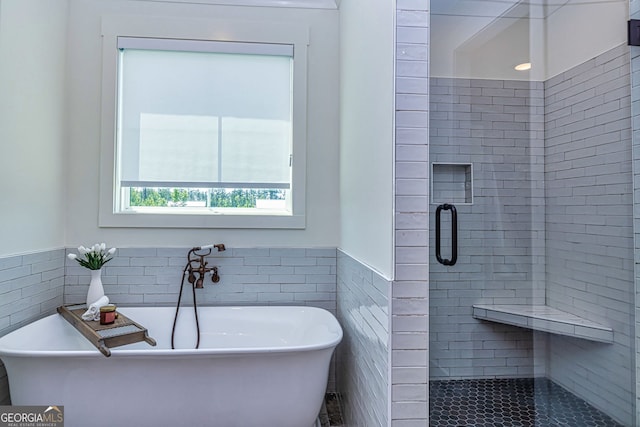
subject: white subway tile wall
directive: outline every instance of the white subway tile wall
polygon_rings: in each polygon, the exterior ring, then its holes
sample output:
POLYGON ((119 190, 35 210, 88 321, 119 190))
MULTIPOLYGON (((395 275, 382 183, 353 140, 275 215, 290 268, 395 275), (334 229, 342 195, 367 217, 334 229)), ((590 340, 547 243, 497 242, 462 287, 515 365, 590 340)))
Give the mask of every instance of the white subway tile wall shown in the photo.
MULTIPOLYGON (((544 133, 543 86, 542 82, 430 78, 431 104, 430 127, 431 161, 445 163, 473 163, 473 205, 457 205, 458 227, 458 263, 454 266, 445 266, 435 262, 431 264, 430 314, 430 374, 432 379, 527 377, 544 374, 543 360, 534 358, 534 333, 524 329, 477 320, 472 317, 472 304, 544 304, 544 133)), ((450 214, 442 212, 443 257, 447 258, 450 251, 450 214)), ((455 203, 440 194, 440 202, 455 203)), ((435 233, 435 220, 431 218, 431 233, 435 233)))
POLYGON ((631 321, 633 317, 634 273, 632 208, 633 200, 629 48, 623 44, 545 82, 546 129, 545 172, 547 211, 547 304, 551 306, 611 327, 614 331, 614 345, 602 345, 580 340, 551 336, 548 377, 625 425, 633 425, 634 382, 630 356, 635 351, 633 341, 635 335, 631 321))
POLYGON ((337 303, 338 319, 343 327, 344 333, 343 341, 338 348, 337 357, 337 389, 341 396, 343 411, 343 419, 346 426, 388 426, 389 378, 389 296, 391 283, 367 267, 338 250, 337 303))
POLYGON ((409 427, 423 427, 428 425, 429 297, 429 118, 430 111, 429 100, 429 19, 429 0, 396 0, 396 89, 395 160, 395 277, 392 286, 391 319, 391 392, 390 423, 375 426, 409 427))
MULTIPOLYGON (((248 305, 306 305, 324 308, 336 314, 336 248, 228 248, 222 252, 215 251, 206 258, 209 267, 217 266, 221 282, 213 284, 208 274, 203 288, 196 291, 199 304, 233 305, 237 304, 248 305)), ((102 277, 105 292, 113 303, 123 305, 174 305, 177 301, 184 267, 187 262, 187 253, 190 248, 124 248, 117 250, 115 258, 104 267, 102 277)), ((85 296, 90 277, 88 270, 78 265, 75 261, 67 260, 65 282, 65 304, 83 303, 85 296)), ((187 305, 192 298, 189 288, 190 284, 186 282, 183 300, 187 305)))
MULTIPOLYGON (((631 105, 632 123, 639 123, 640 115, 640 47, 630 47, 631 67, 631 88, 632 92, 631 101, 631 105)), ((640 279, 640 270, 637 266, 640 262, 640 188, 636 185, 634 191, 634 204, 633 208, 634 216, 634 228, 635 278, 636 284, 640 279)), ((640 182, 640 130, 636 124, 632 130, 633 180, 634 183, 640 182)), ((630 0, 630 15, 632 19, 640 19, 640 1, 636 0, 630 0)), ((636 420, 640 420, 640 381, 636 381, 635 391, 636 393, 636 420)), ((640 347, 635 352, 635 362, 636 378, 640 378, 640 347)), ((635 336, 636 342, 640 342, 640 316, 635 315, 635 336)), ((635 307, 640 306, 640 287, 635 287, 635 307)))
MULTIPOLYGON (((64 249, 60 249, 0 258, 0 336, 47 315, 55 313, 55 308, 63 304, 64 270, 64 249)), ((0 405, 10 405, 8 382, 4 367, 0 361, 0 405)))

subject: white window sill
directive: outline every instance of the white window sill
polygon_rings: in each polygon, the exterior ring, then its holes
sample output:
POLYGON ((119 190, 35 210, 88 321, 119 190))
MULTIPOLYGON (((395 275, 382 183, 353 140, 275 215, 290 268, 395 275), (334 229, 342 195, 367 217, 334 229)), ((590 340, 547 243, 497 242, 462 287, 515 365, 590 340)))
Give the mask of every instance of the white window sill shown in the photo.
POLYGON ((168 214, 164 209, 151 208, 133 212, 100 214, 99 226, 107 228, 111 227, 134 228, 243 228, 305 229, 305 215, 296 215, 284 214, 280 211, 265 211, 258 214, 252 209, 233 209, 233 211, 225 209, 198 209, 183 213, 168 214))
POLYGON ((338 3, 334 0, 155 0, 157 1, 176 2, 174 1, 201 4, 221 5, 240 6, 269 7, 279 7, 302 8, 327 9, 338 9, 338 3))

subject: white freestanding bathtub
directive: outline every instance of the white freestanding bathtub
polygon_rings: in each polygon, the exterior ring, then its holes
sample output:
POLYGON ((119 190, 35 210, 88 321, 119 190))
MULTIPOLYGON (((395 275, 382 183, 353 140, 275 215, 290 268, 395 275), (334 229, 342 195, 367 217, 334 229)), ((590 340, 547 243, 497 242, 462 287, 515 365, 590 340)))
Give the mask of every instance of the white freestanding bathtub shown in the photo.
POLYGON ((332 352, 343 336, 341 328, 332 313, 317 307, 279 307, 198 307, 201 335, 200 349, 195 350, 196 333, 192 307, 181 308, 176 331, 176 350, 171 349, 171 331, 175 309, 170 307, 118 308, 122 313, 146 328, 158 344, 154 348, 143 342, 113 348, 109 358, 103 355, 58 313, 34 322, 0 338, 0 357, 6 366, 13 405, 64 405, 65 427, 121 426, 310 427, 314 425, 324 397, 332 352))

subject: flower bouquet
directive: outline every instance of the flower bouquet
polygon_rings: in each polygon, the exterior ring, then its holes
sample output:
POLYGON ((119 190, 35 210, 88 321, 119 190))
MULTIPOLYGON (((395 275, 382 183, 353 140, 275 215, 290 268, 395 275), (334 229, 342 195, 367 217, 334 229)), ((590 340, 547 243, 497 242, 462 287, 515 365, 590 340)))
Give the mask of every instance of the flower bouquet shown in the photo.
POLYGON ((77 261, 82 266, 91 270, 100 270, 102 266, 111 260, 116 251, 116 248, 111 248, 107 252, 105 243, 96 244, 89 248, 82 246, 78 247, 79 255, 72 253, 68 254, 69 259, 77 261))
POLYGON ((76 261, 82 266, 91 270, 91 278, 86 301, 87 307, 104 297, 104 291, 101 279, 101 270, 104 264, 112 260, 117 248, 106 249, 105 243, 97 243, 90 248, 86 248, 83 246, 78 247, 79 254, 72 253, 68 254, 68 258, 76 261))

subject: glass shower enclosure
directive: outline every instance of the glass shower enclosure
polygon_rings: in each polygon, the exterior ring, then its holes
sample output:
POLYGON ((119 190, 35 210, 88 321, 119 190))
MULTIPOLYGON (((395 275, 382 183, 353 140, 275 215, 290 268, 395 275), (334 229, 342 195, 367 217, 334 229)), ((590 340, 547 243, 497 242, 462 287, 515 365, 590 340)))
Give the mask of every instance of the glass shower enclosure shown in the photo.
POLYGON ((640 426, 636 401, 636 291, 634 225, 634 176, 634 127, 639 127, 634 112, 640 91, 633 86, 640 67, 637 48, 627 46, 627 21, 633 16, 637 1, 546 0, 526 1, 504 0, 431 0, 430 57, 430 159, 431 193, 430 326, 430 426, 640 426))

